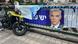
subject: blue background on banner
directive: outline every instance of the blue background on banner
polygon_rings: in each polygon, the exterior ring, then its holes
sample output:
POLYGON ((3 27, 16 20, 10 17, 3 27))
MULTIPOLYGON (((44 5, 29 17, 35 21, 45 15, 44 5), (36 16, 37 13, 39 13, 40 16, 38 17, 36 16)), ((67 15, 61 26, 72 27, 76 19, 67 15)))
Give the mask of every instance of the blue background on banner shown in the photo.
MULTIPOLYGON (((42 20, 40 20, 39 16, 37 20, 34 19, 34 16, 32 20, 24 18, 24 22, 35 24, 44 25, 48 25, 49 27, 51 23, 49 17, 49 9, 47 8, 40 8, 37 12, 36 16, 42 15, 46 16, 46 19, 42 20)), ((62 15, 61 24, 64 24, 64 13, 62 9, 59 9, 62 11, 62 15)))

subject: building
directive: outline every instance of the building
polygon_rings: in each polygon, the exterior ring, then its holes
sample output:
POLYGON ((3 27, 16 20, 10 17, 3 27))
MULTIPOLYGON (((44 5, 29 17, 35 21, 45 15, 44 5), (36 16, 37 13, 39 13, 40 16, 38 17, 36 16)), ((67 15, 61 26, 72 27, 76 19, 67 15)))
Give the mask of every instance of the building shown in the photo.
POLYGON ((35 3, 41 3, 42 0, 23 0, 24 2, 35 3))
POLYGON ((56 3, 60 2, 63 3, 70 2, 74 3, 78 3, 78 0, 50 0, 48 1, 52 1, 56 3))
POLYGON ((48 4, 51 5, 55 4, 53 5, 60 4, 64 4, 62 5, 67 4, 71 4, 76 3, 77 5, 78 1, 78 0, 48 0, 48 4))
POLYGON ((10 3, 10 0, 0 0, 0 4, 6 4, 10 3))
POLYGON ((43 1, 41 0, 30 0, 34 3, 41 3, 43 1))
POLYGON ((22 0, 25 2, 30 2, 30 0, 22 0))

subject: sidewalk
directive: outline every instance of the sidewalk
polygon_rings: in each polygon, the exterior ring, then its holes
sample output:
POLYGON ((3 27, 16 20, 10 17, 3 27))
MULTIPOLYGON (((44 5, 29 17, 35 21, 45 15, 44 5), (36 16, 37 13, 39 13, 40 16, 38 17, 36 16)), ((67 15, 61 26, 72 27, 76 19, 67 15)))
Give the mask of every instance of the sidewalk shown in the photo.
POLYGON ((27 32, 26 35, 22 36, 17 36, 13 34, 12 30, 4 30, 6 31, 1 31, 0 34, 0 44, 77 44, 75 43, 70 42, 63 40, 58 39, 51 37, 47 36, 36 33, 32 32, 27 32))

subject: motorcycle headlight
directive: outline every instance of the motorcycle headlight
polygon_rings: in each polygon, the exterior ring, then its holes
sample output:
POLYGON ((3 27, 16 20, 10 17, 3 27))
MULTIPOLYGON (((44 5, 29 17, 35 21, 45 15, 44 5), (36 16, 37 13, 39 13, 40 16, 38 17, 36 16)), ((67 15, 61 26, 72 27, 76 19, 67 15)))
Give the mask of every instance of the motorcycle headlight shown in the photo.
POLYGON ((15 9, 15 11, 16 13, 21 15, 21 11, 17 9, 15 9))

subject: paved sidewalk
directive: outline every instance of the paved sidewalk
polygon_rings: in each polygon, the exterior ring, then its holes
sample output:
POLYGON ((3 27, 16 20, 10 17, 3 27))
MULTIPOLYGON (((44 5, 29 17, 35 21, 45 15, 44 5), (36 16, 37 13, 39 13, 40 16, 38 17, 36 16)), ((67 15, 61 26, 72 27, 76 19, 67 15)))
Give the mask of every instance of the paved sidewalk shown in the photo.
POLYGON ((0 31, 0 44, 77 44, 75 43, 74 43, 62 40, 51 37, 43 35, 37 33, 31 32, 27 32, 27 34, 23 36, 17 36, 13 34, 12 30, 6 30, 4 31, 0 31))

